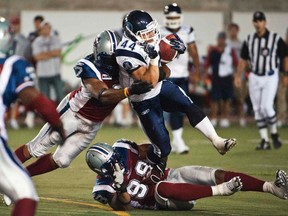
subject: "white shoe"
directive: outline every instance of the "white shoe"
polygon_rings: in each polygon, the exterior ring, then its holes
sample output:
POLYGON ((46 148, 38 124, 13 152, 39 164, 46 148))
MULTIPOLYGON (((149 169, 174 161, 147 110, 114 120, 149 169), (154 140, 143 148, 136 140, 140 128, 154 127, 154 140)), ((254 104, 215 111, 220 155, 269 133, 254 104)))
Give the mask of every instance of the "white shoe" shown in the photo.
POLYGON ((285 171, 281 170, 278 170, 276 173, 276 178, 274 182, 269 182, 271 183, 271 187, 269 187, 269 192, 276 196, 277 197, 286 200, 288 199, 288 177, 285 171))
POLYGON ((220 138, 215 141, 213 141, 213 144, 214 146, 221 155, 223 155, 227 153, 230 149, 234 147, 237 143, 235 138, 223 139, 225 138, 218 137, 220 138))
POLYGON ((222 184, 217 185, 219 191, 219 195, 226 196, 232 195, 233 194, 241 190, 243 186, 241 179, 239 176, 235 176, 237 177, 233 177, 230 181, 222 183, 222 184))
POLYGON ((189 152, 189 148, 185 143, 183 139, 182 138, 180 139, 174 139, 171 143, 171 152, 173 152, 179 154, 188 154, 189 152))
POLYGON ((30 112, 27 112, 25 120, 25 125, 26 123, 27 127, 31 129, 34 128, 34 124, 35 114, 33 112, 29 111, 30 112))
POLYGON ((10 125, 14 130, 18 130, 19 129, 19 125, 16 119, 11 119, 9 123, 10 123, 10 125))
POLYGON ((3 194, 3 199, 2 197, 3 202, 6 206, 10 206, 12 204, 12 200, 7 196, 3 194))
POLYGON ((220 127, 225 128, 229 127, 230 125, 230 124, 229 120, 225 118, 226 119, 221 119, 220 122, 220 127))

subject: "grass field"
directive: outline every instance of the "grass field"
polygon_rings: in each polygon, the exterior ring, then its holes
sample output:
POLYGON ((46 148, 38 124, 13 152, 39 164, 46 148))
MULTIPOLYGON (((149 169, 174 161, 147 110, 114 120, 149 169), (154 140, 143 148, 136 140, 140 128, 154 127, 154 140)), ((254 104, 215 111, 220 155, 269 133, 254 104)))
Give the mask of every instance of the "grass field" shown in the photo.
MULTIPOLYGON (((37 212, 37 215, 41 216, 78 215, 76 216, 115 215, 166 215, 170 216, 175 215, 242 215, 288 215, 288 201, 281 200, 269 194, 250 192, 241 192, 229 197, 216 197, 199 200, 193 210, 189 212, 180 211, 174 212, 161 211, 161 212, 142 210, 134 210, 128 213, 112 211, 109 207, 96 202, 91 199, 91 195, 92 187, 94 183, 95 175, 88 167, 85 162, 85 151, 75 159, 69 168, 52 172, 44 175, 33 177, 40 199, 37 212)), ((173 167, 179 167, 185 165, 204 165, 223 168, 229 170, 240 171, 270 181, 274 180, 275 171, 280 168, 288 171, 288 128, 280 129, 281 138, 284 144, 280 150, 262 151, 253 150, 260 140, 254 124, 244 128, 233 126, 227 129, 218 129, 219 134, 226 137, 236 137, 238 141, 238 145, 230 152, 224 156, 219 155, 207 140, 197 131, 185 125, 184 136, 187 143, 190 147, 190 152, 186 155, 180 155, 171 154, 168 162, 168 166, 173 167)), ((116 128, 105 125, 99 133, 94 142, 102 141, 111 143, 119 138, 126 138, 141 142, 147 140, 144 134, 139 128, 135 127, 127 129, 116 128)), ((11 148, 15 149, 18 146, 28 141, 35 136, 40 128, 37 128, 33 130, 23 129, 16 131, 9 130, 9 141, 11 148)), ((10 215, 11 207, 7 207, 0 203, 0 216, 10 215)))

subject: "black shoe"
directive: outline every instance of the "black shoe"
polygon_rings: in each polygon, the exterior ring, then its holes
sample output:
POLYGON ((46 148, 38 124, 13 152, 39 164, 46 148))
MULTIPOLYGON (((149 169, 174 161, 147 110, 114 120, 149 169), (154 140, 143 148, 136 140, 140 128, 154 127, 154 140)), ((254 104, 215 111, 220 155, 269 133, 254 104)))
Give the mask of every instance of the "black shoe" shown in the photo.
POLYGON ((256 147, 256 150, 270 150, 271 148, 270 143, 269 142, 264 140, 265 139, 262 139, 259 145, 259 146, 256 147))
POLYGON ((275 149, 279 149, 282 145, 281 141, 279 140, 279 136, 276 132, 276 134, 271 134, 272 141, 275 149))

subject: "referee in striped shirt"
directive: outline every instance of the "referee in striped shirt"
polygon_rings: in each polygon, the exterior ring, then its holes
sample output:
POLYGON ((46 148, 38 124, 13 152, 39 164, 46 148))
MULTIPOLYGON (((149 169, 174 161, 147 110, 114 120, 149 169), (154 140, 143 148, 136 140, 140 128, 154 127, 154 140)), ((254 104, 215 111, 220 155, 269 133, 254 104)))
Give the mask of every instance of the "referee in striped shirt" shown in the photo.
POLYGON ((283 66, 286 77, 288 74, 288 49, 282 38, 277 34, 268 30, 266 27, 266 18, 264 13, 260 11, 256 11, 253 15, 253 24, 256 32, 247 36, 247 37, 243 43, 241 51, 241 58, 239 62, 235 78, 235 83, 236 87, 241 87, 241 75, 247 67, 249 65, 250 72, 248 81, 249 87, 249 94, 253 105, 254 115, 261 139, 260 145, 256 147, 256 150, 269 150, 271 148, 268 136, 268 131, 267 127, 269 124, 269 127, 274 148, 277 149, 282 146, 277 130, 277 118, 276 113, 273 107, 279 80, 280 59, 283 59, 283 66))

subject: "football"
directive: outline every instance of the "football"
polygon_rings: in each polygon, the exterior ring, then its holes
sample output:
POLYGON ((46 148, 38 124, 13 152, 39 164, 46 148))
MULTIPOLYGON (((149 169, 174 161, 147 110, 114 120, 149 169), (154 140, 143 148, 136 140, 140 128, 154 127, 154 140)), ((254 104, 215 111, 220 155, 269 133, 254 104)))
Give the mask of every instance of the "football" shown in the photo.
POLYGON ((175 38, 176 38, 175 35, 171 34, 168 35, 162 38, 159 44, 159 49, 161 62, 164 63, 168 63, 172 61, 178 54, 178 52, 172 48, 170 43, 170 39, 175 38))

